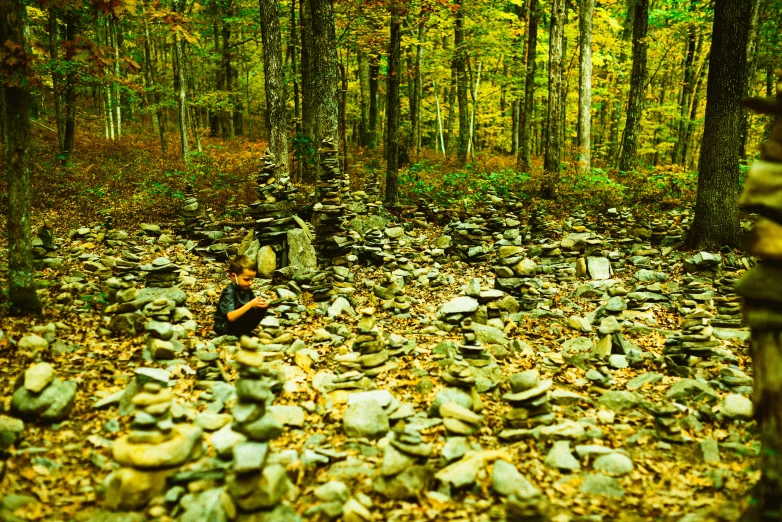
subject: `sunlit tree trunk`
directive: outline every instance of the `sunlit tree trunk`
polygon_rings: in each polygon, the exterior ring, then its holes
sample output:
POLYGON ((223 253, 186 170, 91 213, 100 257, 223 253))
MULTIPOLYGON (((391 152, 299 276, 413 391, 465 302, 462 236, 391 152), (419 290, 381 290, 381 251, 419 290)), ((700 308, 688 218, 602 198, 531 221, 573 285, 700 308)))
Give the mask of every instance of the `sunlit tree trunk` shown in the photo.
POLYGON ((420 125, 422 82, 423 47, 426 37, 426 19, 423 10, 420 15, 418 27, 418 41, 416 45, 416 51, 414 69, 413 88, 413 92, 410 98, 411 102, 410 108, 411 128, 411 134, 410 145, 415 148, 416 153, 416 157, 420 157, 420 142, 421 138, 420 125))
POLYGON ((368 133, 368 147, 372 150, 377 149, 378 105, 378 81, 380 62, 379 54, 371 53, 369 57, 368 86, 369 104, 367 135, 368 133))
POLYGON ((116 23, 113 17, 109 17, 109 32, 110 40, 114 55, 114 78, 112 84, 113 94, 115 105, 114 109, 115 113, 116 135, 117 139, 121 138, 122 132, 122 112, 121 99, 119 87, 120 74, 119 53, 119 47, 116 23))
POLYGON ((539 12, 537 0, 529 0, 529 21, 527 33, 526 58, 526 72, 523 104, 520 108, 519 123, 519 148, 517 162, 520 169, 525 172, 529 171, 531 164, 531 119, 533 107, 535 85, 534 81, 536 70, 536 54, 538 23, 539 12))
POLYGON ((579 0, 579 38, 580 60, 578 122, 577 134, 579 153, 579 169, 583 174, 589 171, 591 164, 591 120, 592 86, 592 23, 595 0, 579 0))
POLYGON ((456 95, 458 104, 459 128, 459 133, 457 143, 457 158, 460 164, 465 164, 467 159, 467 150, 470 137, 469 132, 468 82, 466 67, 467 54, 464 45, 464 0, 456 0, 455 4, 456 8, 454 30, 454 38, 455 52, 453 61, 456 79, 456 95))
MULTIPOLYGON (((626 15, 622 32, 620 45, 621 50, 619 56, 617 65, 619 69, 618 74, 615 78, 613 83, 618 87, 620 82, 624 85, 625 77, 623 70, 628 58, 625 43, 632 37, 636 7, 636 0, 625 0, 626 4, 626 15)), ((616 96, 614 100, 612 109, 609 145, 607 148, 608 163, 615 164, 618 162, 620 149, 619 124, 621 120, 622 103, 620 96, 616 96)))
POLYGON ((623 133, 622 150, 618 169, 625 172, 635 170, 638 164, 638 143, 640 135, 644 106, 644 93, 646 85, 647 71, 647 54, 648 44, 647 40, 649 5, 649 0, 636 0, 633 30, 633 62, 625 128, 623 133))
MULTIPOLYGON (((189 152, 187 133, 186 96, 186 89, 184 67, 184 46, 183 39, 175 34, 173 44, 175 68, 175 89, 177 93, 177 117, 179 129, 181 145, 181 155, 184 160, 189 152)), ((177 4, 181 5, 178 1, 177 4)))
MULTIPOLYGON (((14 129, 5 133, 4 162, 8 201, 7 221, 8 269, 8 297, 9 311, 16 315, 40 314, 42 306, 36 294, 31 245, 31 201, 29 152, 30 136, 29 109, 30 94, 25 82, 20 85, 5 85, 0 90, 4 98, 5 114, 3 125, 5 130, 14 129)), ((21 0, 4 0, 0 5, 0 42, 10 42, 18 49, 26 50, 25 35, 25 7, 21 0)), ((22 78, 28 78, 30 73, 26 60, 12 65, 4 64, 2 72, 8 76, 17 75, 22 78)))
POLYGON ((52 69, 51 74, 55 112, 56 125, 58 136, 58 141, 59 149, 62 150, 64 143, 64 130, 65 124, 62 112, 61 100, 62 96, 61 90, 62 76, 58 70, 59 66, 57 62, 59 58, 58 47, 59 47, 57 23, 57 8, 49 7, 49 23, 48 30, 50 59, 56 64, 52 69))
POLYGON ((699 169, 695 217, 686 242, 689 248, 714 250, 721 247, 738 245, 740 234, 738 206, 739 186, 739 157, 743 119, 747 114, 740 103, 746 91, 747 73, 747 50, 753 6, 756 0, 716 0, 707 88, 707 101, 699 169))
MULTIPOLYGON (((545 172, 559 172, 562 154, 561 127, 562 121, 561 117, 562 111, 562 67, 565 0, 553 0, 552 7, 549 46, 548 104, 546 145, 544 163, 545 172)), ((545 197, 553 197, 553 187, 544 186, 543 191, 545 197)))
POLYGON ((152 91, 152 100, 155 105, 155 109, 154 113, 156 118, 158 131, 161 145, 161 150, 164 154, 167 150, 167 144, 165 136, 165 122, 162 113, 160 93, 157 87, 157 63, 151 52, 149 23, 146 14, 142 9, 142 17, 144 25, 144 49, 146 66, 145 69, 145 77, 147 85, 152 91))
POLYGON ((282 41, 277 0, 259 0, 262 35, 264 68, 264 79, 266 98, 266 105, 270 123, 270 150, 274 155, 282 173, 288 174, 288 147, 287 140, 288 120, 286 108, 286 97, 284 75, 282 60, 282 41))
POLYGON ((694 70, 696 43, 696 31, 695 27, 691 25, 688 29, 687 46, 687 51, 684 64, 684 74, 680 107, 678 132, 673 154, 673 163, 681 165, 686 164, 686 159, 684 155, 689 116, 689 111, 692 93, 695 87, 694 70))
MULTIPOLYGON (((759 34, 759 12, 760 0, 754 0, 754 2, 749 31, 747 54, 747 79, 744 96, 749 98, 752 94, 752 90, 757 69, 757 46, 759 34)), ((742 119, 742 136, 740 154, 740 158, 745 159, 747 156, 747 139, 749 131, 749 120, 747 112, 745 110, 742 119)))
POLYGON ((390 20, 390 37, 388 58, 387 100, 386 113, 387 120, 386 149, 385 153, 387 162, 385 195, 384 202, 389 207, 397 205, 398 145, 398 132, 400 105, 399 87, 400 81, 399 69, 400 65, 401 20, 393 5, 390 20))
MULTIPOLYGON (((69 67, 66 77, 65 96, 65 130, 63 142, 62 156, 63 163, 68 164, 71 162, 74 145, 76 110, 76 83, 77 79, 76 72, 74 67, 69 67)), ((65 11, 64 18, 66 26, 66 40, 73 42, 77 35, 78 14, 70 9, 65 11)), ((73 60, 75 54, 75 50, 74 46, 69 46, 66 51, 66 60, 73 60)))

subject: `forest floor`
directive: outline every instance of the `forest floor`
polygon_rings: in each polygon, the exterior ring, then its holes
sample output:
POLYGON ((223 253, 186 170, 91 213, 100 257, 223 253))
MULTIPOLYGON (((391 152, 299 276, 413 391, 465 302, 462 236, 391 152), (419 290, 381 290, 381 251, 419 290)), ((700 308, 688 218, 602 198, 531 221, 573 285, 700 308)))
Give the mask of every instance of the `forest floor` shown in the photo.
MULTIPOLYGON (((339 480, 375 520, 503 520, 508 492, 496 462, 508 461, 546 498, 551 521, 664 521, 735 520, 759 474, 759 441, 754 421, 746 420, 735 395, 750 396, 752 370, 748 352, 748 330, 739 326, 707 327, 710 349, 687 357, 684 366, 673 367, 665 357, 666 339, 681 334, 685 315, 708 309, 707 317, 719 317, 720 298, 732 299, 721 277, 740 277, 750 260, 728 253, 717 266, 692 262, 692 254, 638 239, 634 228, 657 218, 675 228, 688 213, 636 211, 637 220, 608 225, 611 215, 589 215, 580 224, 569 216, 548 220, 546 229, 522 241, 520 255, 535 259, 539 271, 527 280, 535 295, 534 310, 515 309, 532 295, 521 296, 511 312, 489 321, 487 349, 493 362, 477 391, 483 406, 471 405, 482 417, 476 430, 460 439, 430 410, 458 356, 463 334, 443 322, 442 307, 457 297, 493 290, 497 249, 485 261, 473 265, 450 257, 437 262, 430 253, 443 233, 442 224, 421 228, 406 224, 401 246, 415 268, 432 278, 405 278, 404 293, 412 305, 406 318, 384 309, 383 291, 393 267, 350 267, 351 307, 375 306, 379 330, 398 347, 389 369, 373 379, 375 386, 392 394, 391 427, 418 431, 433 451, 424 464, 436 477, 417 492, 417 499, 391 500, 376 491, 389 438, 348 437, 342 424, 350 394, 322 385, 341 373, 356 336, 359 317, 346 312, 333 317, 305 293, 296 298, 304 310, 301 320, 283 328, 307 347, 299 354, 286 349, 274 364, 287 378, 274 404, 303 407, 304 422, 292 422, 270 446, 295 485, 284 499, 298 513, 314 520, 328 520, 334 501, 319 485, 339 480), (553 428, 505 432, 511 376, 531 368, 553 382, 550 397, 553 428), (594 255, 611 260, 610 278, 544 269, 540 245, 559 245, 574 233, 587 233, 597 244, 594 255), (675 427, 673 436, 662 433, 660 423, 675 427), (312 450, 325 457, 312 462, 312 450), (599 460, 603 453, 621 457, 599 460), (617 309, 606 311, 609 298, 617 309)), ((168 368, 175 401, 184 409, 183 421, 203 424, 207 454, 187 469, 202 470, 221 466, 210 441, 217 423, 230 422, 231 403, 223 410, 208 386, 196 379, 199 346, 215 341, 211 333, 213 308, 227 281, 225 264, 195 255, 186 239, 175 237, 170 207, 156 220, 172 243, 144 233, 138 225, 152 217, 114 208, 115 230, 104 229, 100 220, 82 217, 79 198, 34 211, 37 224, 46 216, 56 233, 62 265, 38 272, 44 316, 32 318, 0 317, 0 414, 9 415, 16 381, 36 359, 16 346, 21 338, 36 332, 50 342, 38 357, 52 364, 59 379, 78 383, 75 405, 67 419, 52 426, 26 422, 22 436, 6 453, 0 495, 6 499, 0 520, 87 520, 101 512, 106 478, 115 468, 111 444, 129 429, 131 415, 121 416, 115 404, 96 409, 95 403, 127 388, 138 367, 168 368), (108 331, 106 275, 88 271, 91 262, 111 266, 120 253, 134 247, 143 265, 163 256, 182 267, 187 307, 198 327, 183 339, 186 350, 172 361, 145 361, 143 336, 113 337, 108 331), (119 246, 106 243, 120 228, 128 233, 119 246), (81 238, 68 232, 85 226, 91 229, 81 238)), ((184 509, 171 501, 147 510, 149 520, 180 520, 184 509)), ((236 382, 234 343, 216 346, 228 382, 236 382)), ((189 482, 191 494, 222 486, 222 477, 189 482)), ((275 296, 270 282, 259 278, 254 283, 255 292, 275 296)), ((361 521, 363 512, 353 504, 344 518, 361 521)), ((576 267, 577 255, 565 261, 576 267)))

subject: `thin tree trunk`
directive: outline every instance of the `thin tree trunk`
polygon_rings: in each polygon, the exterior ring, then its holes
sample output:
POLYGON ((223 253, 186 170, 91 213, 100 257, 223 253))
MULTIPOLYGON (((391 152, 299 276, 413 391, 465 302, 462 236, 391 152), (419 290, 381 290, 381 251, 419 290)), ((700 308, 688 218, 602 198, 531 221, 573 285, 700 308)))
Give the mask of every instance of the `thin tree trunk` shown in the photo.
MULTIPOLYGON (((64 164, 70 164, 72 157, 74 145, 76 109, 76 72, 74 67, 69 67, 66 76, 65 99, 65 130, 61 157, 64 164)), ((66 40, 73 42, 77 35, 77 27, 78 15, 71 10, 65 10, 64 18, 66 25, 66 40)), ((75 55, 75 49, 72 45, 67 47, 65 60, 72 61, 75 55)))
POLYGON ((692 25, 688 28, 687 49, 684 66, 684 75, 682 91, 682 98, 680 104, 679 125, 676 144, 675 144, 673 156, 673 163, 681 165, 686 163, 686 159, 684 154, 685 150, 691 98, 695 86, 694 73, 694 67, 697 37, 694 25, 692 25))
POLYGON ((122 124, 121 101, 119 86, 120 74, 118 37, 116 23, 113 17, 109 17, 109 33, 114 54, 114 74, 113 87, 113 95, 115 103, 115 113, 116 133, 117 139, 120 139, 122 134, 122 124))
POLYGON ((627 115, 622 144, 622 151, 619 164, 619 170, 624 172, 633 171, 638 167, 638 144, 644 107, 644 93, 646 85, 647 69, 647 54, 648 44, 647 39, 649 4, 649 0, 636 0, 633 34, 633 64, 631 78, 630 92, 628 98, 627 115))
MULTIPOLYGON (((614 83, 618 84, 623 83, 625 78, 623 69, 628 57, 625 44, 631 37, 633 33, 635 13, 636 11, 636 0, 626 0, 626 14, 624 26, 621 36, 621 50, 618 61, 619 73, 614 83)), ((608 148, 608 163, 615 164, 618 162, 620 149, 619 123, 621 119, 622 103, 620 96, 615 96, 611 117, 610 144, 608 148)))
POLYGON ((312 7, 313 56, 315 89, 314 93, 315 131, 316 143, 320 144, 323 139, 330 138, 338 146, 339 134, 339 128, 338 119, 339 115, 338 96, 339 77, 333 7, 332 0, 309 0, 312 7))
POLYGON ((313 10, 310 0, 300 0, 301 56, 300 66, 301 76, 302 103, 301 112, 302 116, 301 133, 301 138, 297 147, 301 149, 297 154, 300 159, 301 181, 308 184, 314 183, 316 176, 316 159, 315 152, 319 145, 317 139, 315 106, 317 93, 315 81, 315 44, 313 32, 313 10))
MULTIPOLYGON (((30 139, 29 107, 30 95, 26 83, 19 85, 5 85, 0 91, 4 98, 5 114, 3 125, 5 131, 12 128, 14 132, 4 132, 7 141, 4 150, 4 162, 8 201, 7 219, 8 271, 8 298, 10 312, 15 315, 41 314, 42 306, 35 291, 35 275, 33 270, 31 220, 30 155, 29 147, 30 139)), ((25 7, 21 0, 4 0, 0 5, 0 41, 13 43, 18 49, 26 49, 25 34, 25 7)), ((25 60, 12 65, 4 64, 4 73, 28 79, 28 66, 25 60)))
POLYGON ((710 52, 706 57, 697 75, 697 81, 692 100, 687 128, 687 134, 682 156, 684 165, 689 168, 694 166, 697 155, 692 154, 691 146, 694 142, 694 137, 696 126, 696 120, 698 115, 700 103, 703 95, 703 88, 704 80, 707 76, 709 57, 710 52))
POLYGON ((341 84, 340 93, 339 118, 340 150, 342 157, 342 163, 341 168, 344 176, 348 176, 347 131, 347 102, 348 82, 345 64, 340 57, 339 67, 341 84))
POLYGON ((189 151, 187 132, 186 111, 186 90, 184 72, 184 44, 179 36, 175 34, 173 44, 174 50, 175 72, 178 85, 177 94, 177 112, 181 146, 181 157, 185 160, 189 151))
POLYGON ((446 96, 444 93, 444 98, 447 98, 447 102, 449 110, 446 122, 445 145, 447 154, 450 154, 452 150, 454 141, 454 125, 456 118, 456 98, 457 84, 455 68, 452 63, 451 72, 450 85, 446 96))
POLYGON ((436 108, 437 122, 439 133, 439 141, 443 155, 445 156, 446 151, 443 133, 443 126, 440 107, 439 98, 437 94, 437 89, 434 78, 432 79, 433 91, 435 99, 436 104, 436 108))
POLYGON ((286 101, 285 82, 282 58, 282 40, 278 8, 276 0, 259 0, 263 50, 264 70, 264 79, 266 99, 266 107, 270 122, 270 149, 273 154, 282 174, 288 176, 288 146, 287 141, 288 119, 286 108, 286 101))
POLYGON ((297 73, 299 72, 296 58, 297 54, 296 46, 298 42, 296 12, 296 0, 291 0, 289 29, 290 33, 288 45, 289 45, 291 64, 291 73, 293 77, 293 96, 294 110, 295 132, 297 136, 301 133, 301 119, 299 91, 299 85, 297 73))
MULTIPOLYGON (((56 125, 58 136, 58 146, 61 151, 63 149, 64 139, 65 123, 62 112, 61 99, 62 95, 61 90, 61 85, 62 81, 61 74, 57 71, 58 63, 52 70, 51 74, 52 82, 56 125)), ((56 64, 58 60, 58 50, 59 44, 57 32, 57 8, 49 7, 49 22, 48 31, 50 60, 56 64)))
POLYGON ((425 14, 422 10, 418 27, 418 41, 416 47, 416 52, 414 68, 414 73, 413 92, 411 98, 411 115, 411 134, 410 145, 415 148, 417 158, 420 157, 420 122, 422 87, 422 78, 423 46, 426 36, 426 21, 425 14))
POLYGON ((456 83, 457 97, 459 112, 459 132, 457 144, 457 158, 460 164, 465 164, 467 159, 469 138, 470 140, 468 121, 469 116, 468 99, 468 82, 466 70, 467 55, 464 46, 464 0, 455 0, 456 12, 454 35, 455 54, 454 55, 454 67, 456 75, 456 83))
POLYGON ((162 153, 165 154, 167 150, 167 142, 165 136, 165 122, 161 105, 160 91, 157 88, 157 61, 151 52, 150 41, 150 32, 148 20, 145 12, 142 6, 142 16, 145 34, 144 41, 144 48, 146 65, 145 70, 145 75, 148 85, 152 90, 153 101, 155 105, 155 115, 157 123, 161 146, 162 153))
MULTIPOLYGON (((759 10, 760 0, 752 0, 754 2, 749 31, 747 55, 747 79, 744 97, 748 97, 752 96, 752 90, 754 86, 757 67, 757 46, 759 34, 759 10)), ((742 118, 742 138, 741 143, 740 158, 747 159, 747 139, 750 128, 748 115, 745 108, 742 118)))
POLYGON ((519 120, 519 151, 517 159, 517 163, 521 171, 529 172, 531 165, 531 125, 534 97, 536 66, 536 54, 538 23, 539 12, 537 0, 529 0, 529 24, 527 34, 526 56, 525 58, 526 68, 525 87, 523 105, 520 109, 519 120))
POLYGON ((369 72, 367 56, 364 51, 359 50, 357 54, 357 72, 359 83, 359 95, 360 117, 358 133, 358 145, 364 147, 368 146, 368 103, 369 81, 369 72))
MULTIPOLYGON (((559 172, 562 154, 561 130, 562 98, 562 66, 564 27, 565 4, 564 0, 553 0, 551 16, 549 51, 549 78, 548 82, 549 90, 547 124, 547 134, 544 167, 546 172, 554 173, 559 172)), ((543 197, 553 197, 553 185, 551 180, 547 180, 543 188, 543 197)))
MULTIPOLYGON (((217 137, 221 135, 222 114, 222 110, 213 110, 210 115, 209 124, 210 122, 210 137, 217 137)), ((218 64, 215 69, 215 90, 219 92, 224 92, 224 68, 218 64)), ((220 32, 217 20, 213 24, 213 37, 214 53, 216 54, 220 53, 220 32)), ((217 17, 221 16, 219 10, 215 10, 215 16, 217 17)))
POLYGON ((740 234, 738 206, 739 186, 739 154, 741 143, 742 119, 745 115, 741 102, 746 91, 747 73, 747 51, 754 0, 716 0, 707 92, 707 101, 699 169, 695 217, 686 242, 689 248, 715 250, 721 247, 738 245, 740 234))
POLYGON ((400 101, 399 91, 400 77, 399 73, 401 48, 401 20, 393 4, 390 20, 390 37, 388 58, 387 104, 387 122, 386 161, 387 161, 385 194, 384 203, 390 207, 396 206, 398 195, 397 179, 398 171, 398 132, 400 101))
POLYGON ((474 138, 476 109, 482 69, 482 62, 479 62, 474 91, 471 93, 472 101, 472 109, 470 117, 470 129, 468 145, 468 156, 472 151, 472 159, 474 162, 474 146, 473 144, 474 138))
POLYGON ((369 69, 368 73, 369 79, 368 87, 369 97, 368 127, 367 131, 368 141, 367 143, 370 150, 375 150, 377 147, 378 109, 378 94, 379 58, 379 54, 373 53, 369 55, 369 69))
POLYGON ((231 28, 228 21, 234 15, 234 5, 233 0, 227 0, 225 10, 225 17, 222 24, 222 63, 224 78, 224 83, 227 100, 228 109, 223 115, 223 130, 224 136, 231 140, 235 138, 234 101, 233 84, 234 70, 232 64, 231 48, 230 44, 231 34, 231 28), (229 134, 225 135, 226 129, 229 134))
POLYGON ((595 0, 579 0, 579 38, 580 60, 579 91, 578 123, 577 134, 579 153, 579 169, 582 174, 589 172, 591 165, 591 120, 592 86, 592 23, 595 0))

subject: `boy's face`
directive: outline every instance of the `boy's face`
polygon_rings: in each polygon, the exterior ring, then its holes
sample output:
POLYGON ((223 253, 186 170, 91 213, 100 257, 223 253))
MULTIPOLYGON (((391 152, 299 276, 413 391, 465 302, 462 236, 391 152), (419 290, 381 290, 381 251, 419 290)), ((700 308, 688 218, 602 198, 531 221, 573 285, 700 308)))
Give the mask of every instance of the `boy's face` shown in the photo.
POLYGON ((245 268, 241 274, 231 274, 231 279, 243 290, 249 289, 256 275, 256 272, 245 268))

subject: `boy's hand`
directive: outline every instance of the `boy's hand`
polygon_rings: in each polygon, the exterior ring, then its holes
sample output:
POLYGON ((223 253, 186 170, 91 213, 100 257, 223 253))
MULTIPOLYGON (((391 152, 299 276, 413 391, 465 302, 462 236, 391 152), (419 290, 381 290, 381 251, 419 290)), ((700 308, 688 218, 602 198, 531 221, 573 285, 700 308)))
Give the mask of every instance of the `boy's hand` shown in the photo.
POLYGON ((248 303, 253 307, 251 308, 268 308, 268 301, 265 299, 261 297, 257 297, 252 300, 248 303))

